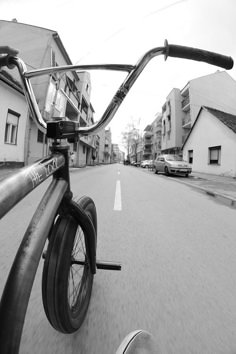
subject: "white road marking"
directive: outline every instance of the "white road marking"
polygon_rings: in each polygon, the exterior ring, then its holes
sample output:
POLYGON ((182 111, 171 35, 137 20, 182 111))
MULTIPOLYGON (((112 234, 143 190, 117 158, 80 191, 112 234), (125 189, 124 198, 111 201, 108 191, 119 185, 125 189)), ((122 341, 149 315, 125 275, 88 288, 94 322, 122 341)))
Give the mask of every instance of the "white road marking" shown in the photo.
POLYGON ((119 211, 123 210, 122 209, 121 194, 121 187, 120 180, 117 180, 116 185, 115 195, 114 206, 114 210, 119 211))

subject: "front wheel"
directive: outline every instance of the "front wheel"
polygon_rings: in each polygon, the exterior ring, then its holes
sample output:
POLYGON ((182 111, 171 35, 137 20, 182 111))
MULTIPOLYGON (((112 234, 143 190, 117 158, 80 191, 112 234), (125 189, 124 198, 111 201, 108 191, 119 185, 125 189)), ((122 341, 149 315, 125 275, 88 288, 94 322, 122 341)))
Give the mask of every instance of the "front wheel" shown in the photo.
POLYGON ((167 176, 169 175, 169 171, 167 166, 165 166, 164 171, 167 176))
MULTIPOLYGON (((42 281, 42 291, 43 303, 46 315, 52 326, 57 330, 63 333, 72 333, 79 329, 84 320, 89 304, 91 296, 93 281, 93 274, 91 270, 89 259, 89 252, 87 239, 92 238, 91 231, 87 229, 69 213, 67 214, 58 215, 52 228, 49 237, 49 243, 45 259, 42 281)), ((83 198, 74 200, 81 209, 83 209, 92 222, 94 227, 94 231, 96 231, 96 222, 97 222, 95 205, 91 199, 87 197, 81 197, 83 198)))
POLYGON ((137 330, 127 335, 120 345, 117 351, 116 350, 116 354, 138 354, 142 353, 149 354, 156 354, 160 353, 159 349, 156 344, 151 334, 145 331, 141 330, 137 330))

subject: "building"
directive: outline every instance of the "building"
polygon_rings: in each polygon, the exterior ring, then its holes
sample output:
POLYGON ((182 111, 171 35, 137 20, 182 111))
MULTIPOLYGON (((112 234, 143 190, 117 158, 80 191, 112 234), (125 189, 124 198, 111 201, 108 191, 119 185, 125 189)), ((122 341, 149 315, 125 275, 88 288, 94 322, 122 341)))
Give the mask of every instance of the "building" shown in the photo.
POLYGON ((150 124, 145 127, 143 137, 143 147, 142 160, 148 160, 153 158, 152 148, 153 142, 153 128, 152 124, 150 124))
POLYGON ((226 176, 236 177, 236 116, 222 111, 207 107, 202 107, 200 110, 187 138, 183 146, 183 158, 189 162, 192 166, 193 171, 201 172, 226 176))
POLYGON ((182 145, 186 139, 195 121, 202 106, 209 106, 232 114, 236 114, 236 105, 235 101, 236 93, 236 82, 226 71, 217 71, 215 73, 194 79, 189 81, 182 90, 175 88, 171 90, 162 108, 162 136, 161 149, 163 153, 177 153, 181 154, 182 145))
POLYGON ((142 159, 140 160, 152 160, 156 158, 161 152, 162 124, 162 115, 161 113, 157 113, 153 122, 144 129, 143 140, 143 148, 142 159))
POLYGON ((104 129, 98 133, 99 139, 99 144, 97 156, 97 163, 107 164, 111 163, 112 155, 112 136, 110 128, 106 129, 104 129))
POLYGON ((161 154, 161 141, 162 135, 161 137, 162 127, 162 117, 161 113, 157 113, 155 116, 155 118, 152 124, 152 130, 153 134, 152 143, 152 158, 154 159, 161 154))
MULTIPOLYGON (((89 73, 85 72, 78 74, 74 71, 58 75, 42 76, 32 79, 32 84, 42 116, 45 121, 58 117, 63 117, 78 122, 82 126, 90 125, 93 120, 93 109, 90 100, 91 85, 89 73)), ((52 30, 20 23, 13 21, 4 21, 0 20, 0 35, 8 45, 19 50, 21 58, 27 63, 27 69, 72 64, 68 54, 57 32, 52 30)), ((48 153, 48 143, 45 135, 45 131, 34 119, 29 112, 28 122, 26 126, 27 131, 25 134, 27 141, 28 150, 24 157, 24 164, 29 164, 42 157, 48 153)), ((72 164, 76 166, 83 166, 92 160, 93 152, 96 148, 96 139, 92 137, 80 138, 79 143, 71 144, 70 151, 73 158, 72 164)), ((0 119, 6 119, 3 115, 0 119)))
POLYGON ((177 153, 177 154, 181 152, 182 142, 182 134, 183 136, 182 127, 182 120, 183 112, 181 106, 181 97, 180 90, 176 88, 173 88, 167 97, 166 101, 162 107, 162 130, 161 149, 162 153, 177 153))
POLYGON ((112 144, 112 153, 111 162, 114 163, 119 163, 124 161, 125 157, 125 153, 121 151, 118 144, 112 144))
POLYGON ((112 163, 116 163, 119 162, 119 150, 120 152, 118 144, 112 144, 112 160, 111 158, 112 163))

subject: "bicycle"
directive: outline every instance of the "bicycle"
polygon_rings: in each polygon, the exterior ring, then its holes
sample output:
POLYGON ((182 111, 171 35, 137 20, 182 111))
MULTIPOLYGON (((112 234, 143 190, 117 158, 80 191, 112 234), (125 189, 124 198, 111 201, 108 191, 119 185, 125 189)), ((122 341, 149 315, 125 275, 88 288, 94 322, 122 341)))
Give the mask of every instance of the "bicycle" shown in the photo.
MULTIPOLYGON (((0 67, 17 68, 27 102, 32 116, 47 132, 47 136, 51 141, 51 154, 3 181, 0 185, 0 219, 24 197, 52 175, 52 180, 36 210, 23 238, 10 271, 2 296, 0 306, 0 341, 1 353, 18 353, 27 308, 34 279, 41 257, 44 259, 44 264, 42 282, 42 293, 44 309, 47 317, 52 326, 57 330, 64 333, 71 333, 77 331, 83 322, 89 305, 93 283, 93 279, 97 269, 121 270, 120 263, 99 262, 96 255, 97 233, 97 217, 95 204, 90 197, 74 198, 71 190, 69 169, 68 144, 64 144, 61 140, 75 141, 81 135, 95 134, 109 123, 134 83, 150 60, 157 55, 164 55, 166 60, 168 56, 201 61, 228 69, 233 68, 233 59, 229 57, 199 49, 169 44, 166 40, 164 46, 152 49, 143 55, 136 65, 113 64, 85 65, 69 65, 45 68, 28 71, 25 63, 15 53, 0 56, 0 67), (90 126, 80 127, 77 122, 62 119, 53 119, 46 123, 42 117, 30 81, 34 77, 69 71, 94 70, 98 69, 120 71, 128 73, 99 121, 90 126), (76 278, 75 267, 80 270, 80 277, 76 278), (45 253, 42 252, 48 239, 48 246, 45 253)), ((144 332, 139 331, 134 335, 129 336, 132 340, 127 341, 121 352, 128 353, 132 342, 135 347, 136 340, 142 338, 144 332)))

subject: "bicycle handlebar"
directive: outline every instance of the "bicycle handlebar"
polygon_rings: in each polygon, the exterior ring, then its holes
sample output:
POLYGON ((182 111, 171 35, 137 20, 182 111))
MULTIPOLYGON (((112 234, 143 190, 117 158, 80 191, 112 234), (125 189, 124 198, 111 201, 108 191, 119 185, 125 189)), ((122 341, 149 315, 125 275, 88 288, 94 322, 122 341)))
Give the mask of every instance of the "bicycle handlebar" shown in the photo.
POLYGON ((165 58, 166 60, 168 56, 173 57, 175 57, 187 59, 198 61, 202 61, 212 65, 218 66, 227 69, 232 69, 233 65, 233 59, 230 57, 216 53, 196 48, 189 47, 183 46, 178 45, 168 44, 167 40, 165 40, 165 46, 166 50, 165 54, 165 58))
POLYGON ((5 66, 9 68, 9 69, 13 69, 15 65, 12 62, 11 64, 13 56, 11 55, 3 55, 1 56, 0 57, 0 68, 5 66))
POLYGON ((11 69, 16 66, 19 72, 22 82, 25 95, 33 116, 41 127, 46 128, 46 123, 43 119, 39 110, 33 91, 30 81, 30 78, 42 75, 68 71, 85 70, 95 70, 99 69, 104 70, 115 70, 128 72, 127 76, 119 88, 99 121, 90 126, 82 127, 77 127, 77 133, 84 135, 94 134, 107 125, 111 121, 123 100, 138 77, 150 60, 155 56, 163 54, 167 60, 168 56, 206 62, 209 64, 221 67, 225 69, 231 69, 233 66, 233 59, 230 57, 200 49, 177 45, 169 44, 166 39, 164 46, 155 48, 152 49, 143 55, 136 65, 105 64, 97 65, 67 65, 40 69, 28 71, 24 62, 18 57, 7 55, 0 56, 0 68, 6 66, 11 69))

